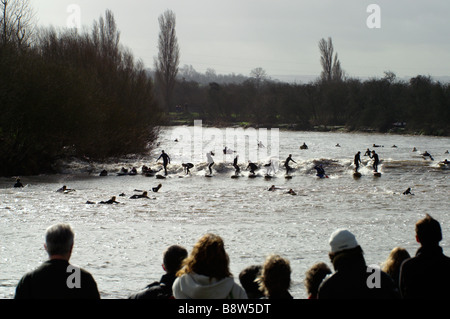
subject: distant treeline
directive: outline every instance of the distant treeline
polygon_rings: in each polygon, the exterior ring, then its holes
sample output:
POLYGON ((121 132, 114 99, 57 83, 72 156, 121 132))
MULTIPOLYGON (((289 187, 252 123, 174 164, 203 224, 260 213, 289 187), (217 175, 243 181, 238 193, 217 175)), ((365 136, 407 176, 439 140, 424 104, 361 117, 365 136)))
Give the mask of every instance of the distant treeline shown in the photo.
MULTIPOLYGON (((448 136, 450 132, 450 85, 434 81, 428 76, 419 75, 407 81, 398 80, 393 72, 386 72, 385 77, 366 80, 347 78, 343 80, 319 80, 305 84, 292 84, 272 81, 259 78, 250 78, 241 83, 222 83, 212 82, 207 85, 202 85, 194 81, 179 80, 175 88, 175 101, 186 119, 198 117, 211 124, 247 123, 251 125, 259 125, 272 126, 285 124, 293 128, 303 130, 312 130, 319 127, 342 127, 350 131, 399 132, 417 134, 448 136)), ((173 118, 182 118, 182 113, 173 118)))
POLYGON ((50 28, 38 30, 32 40, 27 43, 15 41, 14 37, 0 40, 0 176, 8 176, 34 174, 51 170, 56 159, 69 156, 84 157, 98 159, 131 153, 139 153, 146 149, 147 143, 153 141, 157 135, 157 126, 161 119, 161 113, 154 98, 153 84, 142 63, 135 60, 130 51, 120 45, 119 39, 120 35, 111 12, 107 10, 105 16, 95 22, 90 33, 67 29, 60 31, 50 28))

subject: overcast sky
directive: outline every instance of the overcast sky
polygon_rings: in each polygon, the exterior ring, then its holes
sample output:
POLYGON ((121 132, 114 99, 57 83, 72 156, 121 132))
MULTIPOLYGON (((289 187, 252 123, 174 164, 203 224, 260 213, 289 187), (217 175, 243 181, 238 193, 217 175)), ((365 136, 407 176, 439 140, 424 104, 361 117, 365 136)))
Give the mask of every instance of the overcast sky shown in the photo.
POLYGON ((406 76, 425 75, 437 76, 450 75, 450 0, 444 0, 265 0, 61 0, 32 0, 32 5, 35 10, 39 25, 45 26, 66 27, 68 19, 75 11, 68 12, 69 5, 74 4, 79 7, 82 26, 90 29, 94 20, 104 15, 105 10, 110 9, 114 14, 121 36, 121 43, 132 50, 135 57, 142 59, 147 67, 153 67, 153 60, 157 55, 157 40, 159 32, 158 18, 165 10, 172 10, 176 16, 176 29, 180 51, 180 66, 192 65, 195 70, 204 73, 209 67, 219 74, 237 74, 248 75, 253 68, 262 67, 270 77, 275 78, 285 75, 319 75, 321 71, 318 43, 321 38, 331 37, 343 69, 351 77, 382 77, 385 71, 392 71, 400 77, 406 76), (377 4, 380 9, 380 28, 368 28, 367 20, 374 12, 366 12, 369 4, 377 4))

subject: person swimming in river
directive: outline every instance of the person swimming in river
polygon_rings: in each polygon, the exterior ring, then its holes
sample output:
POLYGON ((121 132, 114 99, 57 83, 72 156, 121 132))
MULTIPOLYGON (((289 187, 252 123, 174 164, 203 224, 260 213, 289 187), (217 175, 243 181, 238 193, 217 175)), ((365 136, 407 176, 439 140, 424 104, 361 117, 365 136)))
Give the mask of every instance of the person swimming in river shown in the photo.
POLYGON ((195 166, 191 163, 182 163, 182 165, 186 174, 186 175, 190 174, 190 169, 194 167, 195 166))
POLYGON ((294 195, 298 195, 297 194, 293 189, 291 189, 287 192, 285 193, 287 194, 294 195))
POLYGON ((152 190, 154 192, 158 192, 159 190, 162 186, 162 184, 160 184, 156 187, 153 187, 152 190))
POLYGON ((361 160, 360 156, 361 152, 359 151, 355 154, 354 158, 355 172, 358 172, 360 162, 361 163, 362 163, 361 160))
POLYGON ((304 150, 309 148, 308 147, 305 142, 304 142, 302 146, 299 146, 301 147, 299 148, 304 150))
POLYGON ((289 165, 290 160, 291 161, 295 163, 296 163, 292 158, 292 154, 289 154, 288 158, 285 161, 284 165, 286 169, 286 175, 289 175, 289 173, 292 169, 289 165))
POLYGON ((424 156, 422 157, 428 157, 431 159, 429 160, 434 160, 430 153, 427 152, 429 151, 426 151, 420 155, 424 156))
POLYGON ((134 195, 129 198, 131 199, 136 199, 145 198, 149 199, 147 191, 144 191, 143 193, 139 195, 137 194, 134 195))
POLYGON ((235 175, 238 175, 240 172, 240 168, 237 163, 238 161, 238 159, 239 155, 236 155, 233 161, 233 166, 235 169, 235 175))
POLYGON ((379 157, 378 156, 374 150, 372 150, 372 155, 369 157, 374 160, 373 165, 374 172, 378 172, 379 157))
POLYGON ((110 200, 98 202, 101 204, 118 204, 120 203, 116 201, 116 197, 114 196, 112 196, 110 200))
POLYGON ((250 169, 250 173, 253 175, 255 175, 255 171, 259 169, 259 167, 254 163, 252 163, 249 159, 249 165, 248 163, 247 169, 250 169))
POLYGON ((167 155, 163 149, 161 153, 162 154, 158 157, 157 161, 162 158, 163 160, 163 165, 165 173, 165 177, 166 176, 168 175, 167 170, 167 165, 170 164, 170 158, 168 154, 167 155))
POLYGON ((65 193, 71 192, 75 190, 73 189, 68 189, 66 185, 63 185, 61 188, 56 191, 56 192, 65 193))
POLYGON ((403 192, 403 195, 415 195, 411 193, 411 188, 408 188, 407 190, 403 192))

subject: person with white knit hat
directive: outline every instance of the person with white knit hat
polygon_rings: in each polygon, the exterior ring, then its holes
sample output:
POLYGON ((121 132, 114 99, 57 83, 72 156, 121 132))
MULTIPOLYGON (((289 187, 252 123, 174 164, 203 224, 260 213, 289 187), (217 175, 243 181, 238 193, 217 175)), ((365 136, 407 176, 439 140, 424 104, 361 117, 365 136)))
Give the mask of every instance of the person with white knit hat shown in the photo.
POLYGON ((338 229, 331 234, 329 241, 330 249, 329 256, 334 268, 335 272, 324 280, 319 289, 318 299, 397 299, 401 296, 391 277, 377 268, 374 273, 373 269, 367 267, 363 254, 363 250, 358 243, 354 234, 346 229, 338 229), (376 285, 372 285, 372 279, 376 281, 376 285), (380 276, 376 278, 373 276, 380 276))

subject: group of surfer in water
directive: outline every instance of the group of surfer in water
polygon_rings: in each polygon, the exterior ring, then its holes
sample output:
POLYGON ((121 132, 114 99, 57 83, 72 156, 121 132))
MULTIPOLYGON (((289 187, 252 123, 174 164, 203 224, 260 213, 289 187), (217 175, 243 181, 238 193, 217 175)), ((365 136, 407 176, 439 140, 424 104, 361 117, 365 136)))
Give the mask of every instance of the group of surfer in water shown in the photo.
MULTIPOLYGON (((158 170, 154 170, 144 165, 142 168, 142 174, 149 176, 155 176, 155 174, 164 169, 164 177, 157 175, 157 177, 163 178, 168 175, 167 167, 170 162, 170 157, 163 149, 160 155, 156 161, 157 163, 161 158, 163 162, 162 165, 163 167, 158 170)), ((373 160, 372 166, 375 176, 380 176, 378 169, 380 162, 379 156, 375 151, 368 148, 367 149, 364 155, 373 160)), ((212 168, 215 164, 214 159, 215 153, 212 151, 206 153, 207 165, 207 173, 205 176, 211 177, 213 174, 212 168)), ((360 176, 359 169, 362 163, 360 150, 354 156, 353 165, 354 163, 354 176, 360 176)), ((285 173, 286 177, 291 177, 290 175, 293 169, 290 165, 290 162, 297 163, 292 157, 290 153, 284 162, 285 173)), ((246 169, 250 171, 249 177, 256 177, 256 171, 260 169, 260 168, 257 164, 252 162, 249 160, 246 169)), ((323 165, 323 164, 314 165, 314 168, 317 172, 316 176, 323 178, 327 178, 323 165)), ((275 166, 272 159, 263 166, 267 169, 266 173, 266 177, 270 176, 271 172, 276 172, 275 166)), ((238 164, 239 155, 236 155, 232 164, 235 170, 235 177, 239 176, 241 172, 241 168, 238 164)), ((117 175, 137 175, 137 169, 134 167, 129 171, 123 167, 117 175)), ((193 163, 181 163, 186 176, 190 174, 190 170, 194 167, 193 163)), ((232 154, 236 152, 226 147, 222 150, 224 154, 232 154)), ((427 151, 422 154, 423 158, 428 157, 432 160, 434 159, 427 151)), ((299 148, 304 150, 309 149, 305 142, 299 148)), ((107 176, 107 171, 105 170, 100 173, 101 176, 107 176)), ((447 166, 449 162, 446 158, 445 161, 439 162, 447 166)), ((373 144, 373 147, 384 147, 381 145, 373 144)), ((262 143, 258 143, 258 147, 264 147, 262 143)), ((415 147, 412 151, 416 151, 415 147)), ((339 143, 335 146, 340 146, 339 143)))

